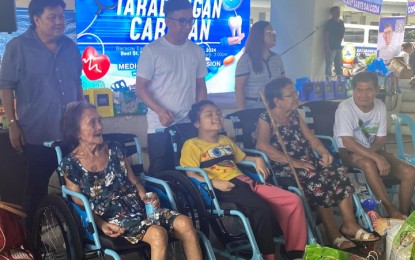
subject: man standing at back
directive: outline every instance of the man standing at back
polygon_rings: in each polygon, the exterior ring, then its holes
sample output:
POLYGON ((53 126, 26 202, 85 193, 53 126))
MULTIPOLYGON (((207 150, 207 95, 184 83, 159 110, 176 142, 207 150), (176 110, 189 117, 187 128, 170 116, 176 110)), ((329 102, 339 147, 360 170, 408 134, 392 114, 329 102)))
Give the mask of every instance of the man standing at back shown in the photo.
POLYGON ((337 6, 333 6, 330 10, 330 14, 332 18, 325 24, 324 31, 324 46, 326 62, 326 68, 325 70, 326 78, 330 79, 332 75, 332 65, 334 60, 335 73, 338 77, 343 75, 342 66, 342 50, 341 43, 344 37, 345 29, 343 21, 339 19, 340 15, 340 8, 337 6))
POLYGON ((162 133, 156 133, 156 129, 167 127, 174 123, 188 122, 187 114, 193 103, 206 98, 207 93, 205 79, 207 72, 205 57, 203 50, 188 39, 190 33, 195 20, 192 13, 192 6, 188 0, 169 0, 164 3, 165 22, 169 32, 165 35, 145 47, 140 55, 137 68, 136 89, 137 93, 149 108, 147 115, 148 131, 148 150, 150 162, 149 174, 153 176, 159 172, 169 169, 174 169, 172 149, 166 135, 162 133))
POLYGON ((74 42, 64 35, 65 27, 64 9, 66 5, 62 0, 31 0, 28 7, 31 26, 26 32, 8 42, 3 58, 0 74, 0 92, 9 126, 9 135, 12 146, 19 152, 23 152, 27 163, 26 183, 23 206, 28 215, 27 226, 30 227, 36 208, 43 197, 47 195, 49 178, 57 167, 57 158, 53 149, 44 147, 43 142, 62 138, 60 128, 60 121, 67 103, 82 99, 81 77, 82 64, 79 52, 74 42), (16 112, 14 106, 14 98, 16 102, 16 112))

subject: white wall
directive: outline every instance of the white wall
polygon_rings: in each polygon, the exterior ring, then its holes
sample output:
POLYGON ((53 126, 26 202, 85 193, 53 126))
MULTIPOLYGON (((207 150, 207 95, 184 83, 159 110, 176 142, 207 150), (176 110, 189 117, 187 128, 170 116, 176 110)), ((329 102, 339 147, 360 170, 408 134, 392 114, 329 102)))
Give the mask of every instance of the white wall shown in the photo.
POLYGON ((274 50, 281 54, 288 49, 302 40, 313 31, 316 30, 311 36, 283 55, 282 56, 286 71, 286 75, 293 80, 297 78, 305 76, 318 77, 323 77, 324 73, 323 27, 324 23, 330 18, 329 9, 334 5, 338 4, 338 1, 332 0, 296 0, 294 5, 292 0, 276 0, 271 2, 271 16, 270 21, 277 33, 277 44, 274 50))

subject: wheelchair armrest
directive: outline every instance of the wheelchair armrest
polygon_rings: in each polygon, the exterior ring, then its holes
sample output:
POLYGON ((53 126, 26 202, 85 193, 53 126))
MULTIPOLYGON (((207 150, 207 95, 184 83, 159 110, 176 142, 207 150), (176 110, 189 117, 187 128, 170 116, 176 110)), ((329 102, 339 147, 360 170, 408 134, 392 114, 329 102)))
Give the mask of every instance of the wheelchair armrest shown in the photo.
POLYGON ((255 180, 257 180, 261 182, 261 183, 265 183, 265 180, 262 174, 256 172, 256 165, 254 162, 250 161, 247 161, 246 160, 238 162, 238 165, 241 165, 246 166, 253 167, 255 170, 254 172, 244 172, 244 174, 255 180))
POLYGON ((67 198, 68 195, 77 198, 81 200, 83 205, 84 205, 84 209, 87 215, 87 219, 92 225, 94 231, 92 235, 93 235, 95 243, 95 245, 99 248, 101 248, 101 244, 100 242, 98 230, 94 219, 94 215, 92 211, 88 200, 84 194, 70 190, 64 185, 62 187, 62 191, 63 197, 67 198))
MULTIPOLYGON (((204 179, 207 186, 209 190, 208 192, 215 194, 212 182, 211 181, 206 172, 202 169, 201 168, 189 167, 176 166, 176 169, 182 171, 189 171, 199 173, 204 179)), ((221 209, 217 200, 215 199, 213 202, 214 208, 217 210, 221 210, 221 209)), ((215 196, 216 198, 216 195, 215 196)))
POLYGON ((156 184, 163 187, 164 191, 165 191, 169 201, 173 209, 177 211, 177 206, 174 199, 173 194, 171 190, 169 185, 165 181, 152 177, 148 176, 144 176, 144 180, 147 182, 151 183, 156 184))

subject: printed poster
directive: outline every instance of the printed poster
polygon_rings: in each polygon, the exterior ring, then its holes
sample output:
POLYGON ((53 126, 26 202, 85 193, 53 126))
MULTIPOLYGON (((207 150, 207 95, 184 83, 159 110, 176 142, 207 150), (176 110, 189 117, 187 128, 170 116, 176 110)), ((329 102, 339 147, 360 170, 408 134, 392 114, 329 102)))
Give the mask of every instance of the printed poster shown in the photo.
POLYGON ((377 56, 385 61, 385 63, 389 63, 393 57, 398 55, 401 50, 401 46, 404 40, 404 34, 406 18, 403 16, 395 16, 393 17, 381 17, 379 21, 379 31, 377 47, 377 56))

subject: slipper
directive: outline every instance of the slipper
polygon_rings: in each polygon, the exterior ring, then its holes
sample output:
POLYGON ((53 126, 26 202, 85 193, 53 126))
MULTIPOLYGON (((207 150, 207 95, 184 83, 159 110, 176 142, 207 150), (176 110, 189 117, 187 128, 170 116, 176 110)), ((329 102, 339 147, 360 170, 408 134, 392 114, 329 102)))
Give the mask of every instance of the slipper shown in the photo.
POLYGON ((333 240, 332 245, 333 247, 337 249, 342 250, 350 249, 356 247, 356 243, 355 245, 353 242, 346 238, 342 235, 333 240), (347 243, 351 245, 345 246, 341 246, 344 244, 342 243, 347 243))
POLYGON ((371 242, 376 241, 380 239, 380 237, 366 231, 362 229, 359 229, 356 233, 354 237, 347 235, 340 231, 340 233, 348 239, 352 241, 365 242, 371 242), (370 238, 371 234, 372 235, 376 236, 374 238, 370 238))

